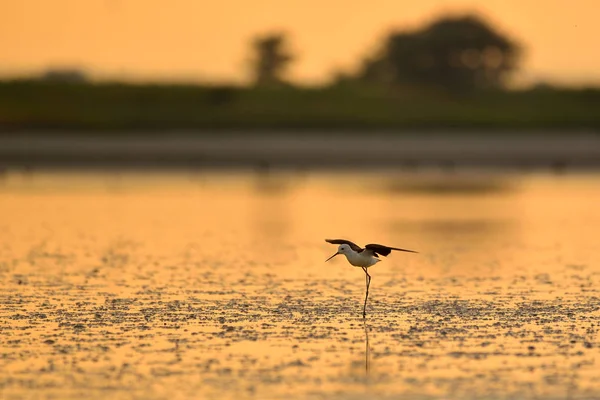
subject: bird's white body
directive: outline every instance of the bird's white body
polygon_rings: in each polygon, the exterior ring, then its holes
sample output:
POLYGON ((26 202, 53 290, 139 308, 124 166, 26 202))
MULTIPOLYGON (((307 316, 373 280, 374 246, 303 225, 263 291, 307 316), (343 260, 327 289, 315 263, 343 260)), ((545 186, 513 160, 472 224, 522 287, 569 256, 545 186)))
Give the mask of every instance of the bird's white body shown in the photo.
POLYGON ((342 252, 346 257, 350 264, 356 267, 360 267, 367 268, 372 266, 381 261, 381 260, 376 257, 369 251, 365 250, 359 253, 354 251, 350 247, 346 251, 342 252))
POLYGON ((343 244, 338 247, 338 253, 335 254, 341 254, 345 255, 347 259, 350 264, 356 267, 366 268, 370 267, 374 265, 381 260, 376 257, 373 251, 367 249, 363 249, 362 251, 358 252, 354 250, 347 244, 343 244))

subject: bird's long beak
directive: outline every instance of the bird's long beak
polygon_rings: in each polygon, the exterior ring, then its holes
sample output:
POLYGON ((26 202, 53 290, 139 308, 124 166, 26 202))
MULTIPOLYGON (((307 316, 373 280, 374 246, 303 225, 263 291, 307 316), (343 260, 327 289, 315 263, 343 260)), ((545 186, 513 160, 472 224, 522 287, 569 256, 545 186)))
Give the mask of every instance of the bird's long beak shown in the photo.
POLYGON ((342 253, 336 252, 335 254, 328 258, 325 262, 329 261, 330 260, 336 256, 342 253))

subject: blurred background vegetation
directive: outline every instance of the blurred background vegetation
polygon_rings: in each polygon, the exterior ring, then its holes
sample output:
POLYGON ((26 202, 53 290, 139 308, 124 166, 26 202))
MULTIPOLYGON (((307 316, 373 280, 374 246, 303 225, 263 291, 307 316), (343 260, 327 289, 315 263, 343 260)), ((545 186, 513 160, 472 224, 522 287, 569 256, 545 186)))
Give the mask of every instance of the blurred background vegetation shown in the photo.
POLYGON ((288 69, 299 58, 290 48, 291 38, 285 32, 275 31, 250 39, 248 49, 253 80, 250 85, 178 84, 140 84, 117 82, 96 82, 89 79, 84 71, 66 69, 50 70, 35 78, 0 81, 0 127, 3 131, 34 130, 93 130, 112 131, 131 130, 197 129, 216 131, 225 129, 264 130, 324 130, 331 129, 358 130, 381 129, 399 130, 432 129, 516 129, 533 131, 543 129, 598 129, 600 125, 600 88, 562 88, 541 84, 524 89, 510 88, 510 77, 519 69, 524 48, 514 39, 507 37, 477 15, 442 17, 416 29, 390 32, 376 47, 376 51, 365 55, 357 72, 335 72, 328 83, 318 86, 293 85, 287 78, 288 69))

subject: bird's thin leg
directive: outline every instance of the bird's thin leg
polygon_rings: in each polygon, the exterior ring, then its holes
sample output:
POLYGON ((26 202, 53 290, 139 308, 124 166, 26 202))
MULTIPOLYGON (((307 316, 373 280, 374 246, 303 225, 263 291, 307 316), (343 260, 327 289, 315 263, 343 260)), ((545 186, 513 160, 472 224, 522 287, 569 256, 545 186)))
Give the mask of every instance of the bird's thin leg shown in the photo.
POLYGON ((366 318, 366 306, 369 292, 369 288, 371 279, 371 277, 368 273, 366 268, 364 267, 362 268, 366 275, 366 294, 363 309, 363 318, 366 318))

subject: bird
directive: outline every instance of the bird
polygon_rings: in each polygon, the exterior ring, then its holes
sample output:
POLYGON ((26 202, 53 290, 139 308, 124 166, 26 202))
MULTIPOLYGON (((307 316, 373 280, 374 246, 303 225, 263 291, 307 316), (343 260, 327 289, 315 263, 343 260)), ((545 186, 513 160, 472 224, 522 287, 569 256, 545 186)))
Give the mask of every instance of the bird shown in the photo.
POLYGON ((366 318, 366 307, 371 279, 371 277, 367 270, 369 268, 381 261, 378 257, 381 255, 386 257, 393 251, 399 251, 413 253, 419 253, 416 251, 377 244, 368 244, 363 248, 348 240, 342 239, 325 239, 325 241, 331 244, 339 244, 337 252, 327 259, 326 262, 341 254, 345 255, 349 263, 353 266, 362 268, 366 275, 366 293, 363 308, 363 318, 366 318))

